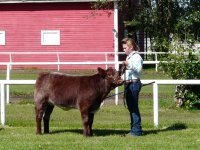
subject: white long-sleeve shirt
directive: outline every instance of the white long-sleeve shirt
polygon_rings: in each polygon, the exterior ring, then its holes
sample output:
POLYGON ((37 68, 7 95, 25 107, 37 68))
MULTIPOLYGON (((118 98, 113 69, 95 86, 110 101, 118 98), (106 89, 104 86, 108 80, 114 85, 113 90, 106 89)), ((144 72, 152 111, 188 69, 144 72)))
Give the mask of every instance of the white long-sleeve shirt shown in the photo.
POLYGON ((123 76, 121 77, 125 80, 130 80, 139 79, 140 77, 141 69, 142 71, 143 60, 140 55, 139 55, 137 51, 134 51, 132 52, 127 56, 126 61, 128 62, 128 66, 126 66, 126 70, 123 76))

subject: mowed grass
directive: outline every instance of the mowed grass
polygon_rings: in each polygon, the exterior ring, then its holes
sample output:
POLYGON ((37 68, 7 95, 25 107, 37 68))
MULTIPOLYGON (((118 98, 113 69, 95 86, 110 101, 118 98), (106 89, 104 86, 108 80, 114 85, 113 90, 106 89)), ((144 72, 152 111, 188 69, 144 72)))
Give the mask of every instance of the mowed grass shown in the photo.
MULTIPOLYGON (((142 120, 143 134, 141 137, 136 138, 126 137, 125 134, 129 133, 130 126, 130 122, 128 110, 124 107, 122 97, 120 95, 119 105, 116 106, 113 98, 106 100, 103 106, 95 115, 94 124, 93 123, 94 136, 89 138, 82 137, 82 123, 79 111, 74 109, 68 111, 64 111, 57 107, 55 107, 51 117, 50 126, 50 134, 40 135, 35 135, 35 117, 34 104, 32 96, 34 86, 11 86, 12 100, 10 104, 6 105, 6 127, 0 127, 0 149, 3 150, 11 149, 20 150, 67 150, 81 150, 85 149, 90 150, 108 150, 106 149, 121 150, 151 150, 180 149, 186 150, 190 149, 194 150, 199 149, 200 141, 200 111, 198 110, 188 111, 174 107, 173 95, 174 91, 174 86, 159 86, 159 126, 154 128, 153 116, 152 85, 143 87, 140 96, 140 100, 139 102, 142 120)), ((166 79, 167 77, 161 72, 157 73, 150 69, 143 70, 142 79, 166 79)), ((15 79, 23 78, 24 75, 26 79, 34 79, 37 75, 31 73, 22 75, 21 73, 19 74, 13 74, 12 78, 15 79)), ((120 87, 120 92, 124 88, 120 87)))
POLYGON ((140 100, 140 107, 142 119, 143 136, 136 138, 126 137, 125 134, 129 132, 129 114, 127 110, 122 104, 114 105, 114 101, 106 101, 102 108, 96 113, 93 126, 94 132, 94 136, 90 138, 83 137, 82 132, 82 124, 79 111, 74 109, 68 111, 64 111, 56 106, 52 114, 50 124, 50 134, 40 135, 35 135, 35 122, 34 107, 33 103, 22 104, 20 103, 10 104, 6 106, 6 126, 0 128, 0 134, 1 138, 0 143, 0 149, 13 149, 17 150, 38 149, 55 149, 59 150, 66 149, 93 149, 97 150, 106 149, 125 149, 129 150, 136 149, 153 149, 194 149, 194 150, 199 148, 200 140, 200 135, 199 137, 200 130, 199 126, 200 122, 199 115, 200 117, 200 111, 187 111, 174 108, 169 100, 160 100, 159 119, 159 125, 156 129, 153 124, 153 117, 152 100, 140 100))

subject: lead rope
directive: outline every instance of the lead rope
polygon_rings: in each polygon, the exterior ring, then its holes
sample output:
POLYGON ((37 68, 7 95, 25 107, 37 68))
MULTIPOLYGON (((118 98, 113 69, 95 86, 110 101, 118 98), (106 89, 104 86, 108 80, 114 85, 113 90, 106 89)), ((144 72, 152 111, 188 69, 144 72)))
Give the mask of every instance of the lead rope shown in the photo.
POLYGON ((124 84, 124 90, 123 99, 124 107, 127 108, 126 99, 126 66, 124 64, 125 69, 124 76, 124 81, 125 79, 124 84))
MULTIPOLYGON (((118 95, 123 93, 124 94, 123 96, 123 100, 125 107, 126 105, 126 100, 125 102, 126 92, 125 93, 126 86, 125 88, 126 84, 124 82, 124 88, 123 92, 118 92, 120 93, 110 95, 105 98, 105 99, 118 95)), ((155 83, 155 81, 152 82, 144 84, 141 83, 143 88, 144 85, 145 86, 155 83)), ((128 79, 127 81, 129 81, 128 79)))

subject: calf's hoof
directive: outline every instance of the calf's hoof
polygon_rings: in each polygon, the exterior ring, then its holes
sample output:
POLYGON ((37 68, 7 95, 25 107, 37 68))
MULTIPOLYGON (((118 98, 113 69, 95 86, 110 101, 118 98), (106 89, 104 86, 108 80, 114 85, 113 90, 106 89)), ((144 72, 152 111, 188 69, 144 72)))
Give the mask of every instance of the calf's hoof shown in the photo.
POLYGON ((49 134, 49 132, 44 132, 44 134, 49 134))
POLYGON ((41 135, 43 133, 39 132, 36 132, 36 135, 41 135))
POLYGON ((92 137, 94 135, 92 134, 83 134, 84 137, 92 137))

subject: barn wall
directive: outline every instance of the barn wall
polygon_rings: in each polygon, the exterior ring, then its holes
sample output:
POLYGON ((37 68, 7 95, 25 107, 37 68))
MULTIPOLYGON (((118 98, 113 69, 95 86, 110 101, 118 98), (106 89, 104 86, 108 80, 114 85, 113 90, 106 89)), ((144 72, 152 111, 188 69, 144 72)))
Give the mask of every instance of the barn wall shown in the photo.
MULTIPOLYGON (((42 4, 0 4, 0 31, 5 31, 6 37, 6 45, 0 45, 0 52, 43 52, 48 51, 73 52, 85 52, 83 51, 92 52, 99 52, 97 51, 106 52, 114 52, 114 45, 113 28, 114 24, 113 17, 113 11, 107 11, 101 10, 95 11, 91 9, 90 3, 46 3, 42 4), (41 30, 60 30, 60 45, 55 46, 51 46, 41 45, 41 30)), ((15 62, 30 61, 57 61, 56 55, 13 55, 11 59, 15 62)), ((74 55, 64 55, 60 56, 60 61, 101 61, 105 60, 105 55, 74 55)), ((95 68, 100 65, 92 65, 86 66, 79 65, 75 66, 60 66, 64 69, 68 68, 79 69, 90 69, 95 68)), ((0 58, 0 62, 5 61, 9 61, 9 56, 1 55, 0 58)), ((52 69, 56 68, 55 64, 54 66, 41 66, 48 69, 52 69)), ((114 57, 112 56, 108 58, 113 61, 114 57)))

